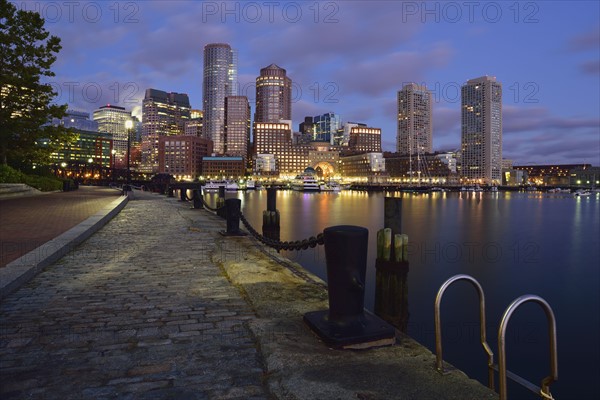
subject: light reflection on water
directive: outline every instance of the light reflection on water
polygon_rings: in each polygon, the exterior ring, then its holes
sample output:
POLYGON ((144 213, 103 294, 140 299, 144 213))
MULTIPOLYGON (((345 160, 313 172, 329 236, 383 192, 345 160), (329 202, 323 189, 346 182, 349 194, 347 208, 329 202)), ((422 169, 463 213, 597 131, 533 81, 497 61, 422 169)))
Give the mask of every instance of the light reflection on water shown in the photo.
MULTIPOLYGON (((386 195, 402 198, 402 226, 410 241, 408 285, 409 289, 409 335, 434 350, 433 303, 439 286, 449 277, 459 273, 471 274, 480 282, 485 292, 487 304, 488 342, 496 350, 497 330, 501 315, 512 300, 523 294, 535 294, 547 299, 554 311, 558 321, 559 381, 551 387, 556 398, 589 398, 585 382, 594 382, 599 375, 599 321, 600 195, 583 198, 537 193, 454 193, 413 194, 394 192, 386 195)), ((369 228, 366 307, 372 309, 374 296, 374 269, 376 249, 376 231, 383 227, 383 194, 351 191, 336 193, 302 193, 291 191, 278 191, 277 206, 281 216, 281 241, 303 240, 335 225, 357 225, 369 228)), ((486 382, 485 356, 479 343, 477 294, 467 283, 457 283, 446 292, 442 306, 444 333, 444 358, 480 381, 486 382)), ((545 318, 538 306, 526 304, 511 319, 507 341, 508 368, 537 384, 548 374, 547 334, 545 318)), ((242 198, 242 212, 256 229, 261 230, 262 212, 266 207, 266 191, 226 194, 242 198)), ((283 252, 288 257, 322 278, 326 279, 325 260, 323 246, 303 251, 283 252)), ((536 398, 510 385, 509 392, 517 398, 536 398)))

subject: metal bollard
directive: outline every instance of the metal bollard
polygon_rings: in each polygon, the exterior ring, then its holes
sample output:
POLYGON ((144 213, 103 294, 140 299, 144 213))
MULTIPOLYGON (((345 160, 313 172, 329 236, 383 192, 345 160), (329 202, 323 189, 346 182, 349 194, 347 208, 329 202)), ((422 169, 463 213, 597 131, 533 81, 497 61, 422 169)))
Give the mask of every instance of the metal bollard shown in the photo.
POLYGON ((241 211, 241 200, 239 199, 230 198, 225 200, 226 221, 227 231, 220 233, 224 236, 245 236, 244 232, 240 231, 239 226, 241 211))
POLYGON ((277 190, 278 189, 270 187, 266 189, 267 193, 267 211, 275 212, 276 211, 276 200, 277 190))
POLYGON ((180 201, 185 202, 187 199, 187 195, 186 197, 187 191, 187 190, 183 188, 182 188, 178 190, 180 190, 180 201))
POLYGON ((203 209, 203 196, 200 189, 194 189, 193 194, 193 207, 191 208, 198 209, 203 209))
POLYGON ((304 315, 304 322, 329 346, 335 348, 366 348, 393 344, 395 340, 395 328, 378 317, 364 310, 364 302, 366 267, 368 242, 368 230, 363 227, 343 225, 326 228, 323 232, 324 238, 329 298, 329 310, 309 312, 304 315))
POLYGON ((173 188, 169 186, 167 189, 167 195, 168 197, 173 198, 174 196, 174 190, 173 188))

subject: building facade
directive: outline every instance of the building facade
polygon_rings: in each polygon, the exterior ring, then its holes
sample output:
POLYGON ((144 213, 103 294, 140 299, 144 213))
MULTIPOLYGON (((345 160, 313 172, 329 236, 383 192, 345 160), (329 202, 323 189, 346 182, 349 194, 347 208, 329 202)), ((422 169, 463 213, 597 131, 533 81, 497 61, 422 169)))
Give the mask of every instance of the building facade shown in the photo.
POLYGON ((113 140, 114 158, 114 168, 127 168, 127 146, 128 132, 126 126, 127 121, 135 121, 130 112, 121 107, 108 104, 99 108, 93 112, 93 119, 97 124, 97 131, 112 135, 113 140))
POLYGON ((209 44, 204 47, 203 94, 203 111, 204 115, 203 124, 203 136, 213 141, 215 154, 223 154, 225 151, 225 97, 237 95, 237 52, 231 48, 228 44, 220 43, 209 44))
POLYGON ((308 164, 308 155, 313 146, 308 145, 292 145, 292 126, 291 121, 281 121, 277 123, 268 123, 254 122, 254 130, 255 150, 256 154, 271 154, 275 157, 277 172, 285 177, 293 177, 297 174, 305 169, 308 164))
POLYGON ((348 151, 359 153, 364 153, 368 152, 375 153, 381 153, 381 128, 376 128, 364 126, 354 126, 350 128, 348 151))
POLYGON ((158 155, 159 167, 158 172, 171 174, 177 179, 194 179, 202 174, 202 159, 212 153, 212 141, 198 136, 180 135, 174 136, 161 136, 159 139, 158 155))
POLYGON ((245 176, 245 160, 241 157, 219 156, 209 156, 203 157, 202 164, 202 175, 207 179, 238 179, 245 176))
POLYGON ((396 149, 400 155, 416 155, 432 152, 432 98, 431 93, 426 87, 411 83, 404 86, 397 94, 397 126, 396 149))
POLYGON ((85 131, 92 132, 98 132, 98 122, 94 120, 90 120, 90 114, 87 112, 78 111, 68 109, 66 115, 62 118, 52 118, 52 125, 57 126, 62 126, 66 128, 72 128, 85 131))
POLYGON ((465 183, 477 183, 500 184, 502 179, 502 85, 493 77, 484 76, 479 78, 469 80, 461 89, 461 175, 465 183))
POLYGON ((156 173, 159 169, 158 151, 160 138, 164 136, 173 136, 184 135, 186 123, 190 120, 190 106, 189 99, 187 94, 174 93, 168 93, 160 90, 152 89, 147 89, 145 93, 145 97, 142 104, 142 136, 141 145, 142 159, 141 168, 142 172, 151 173, 156 173))
POLYGON ((225 101, 225 155, 230 156, 240 156, 247 160, 248 156, 250 141, 251 119, 250 105, 246 96, 226 96, 225 101))
POLYGON ((291 95, 292 83, 290 78, 286 74, 286 70, 274 64, 272 64, 260 70, 260 74, 256 79, 256 105, 254 119, 255 122, 267 122, 276 123, 282 120, 291 120, 291 95))
POLYGON ((356 181, 373 183, 386 181, 387 179, 385 158, 381 152, 373 152, 354 155, 344 156, 340 157, 340 165, 341 173, 344 179, 356 181))

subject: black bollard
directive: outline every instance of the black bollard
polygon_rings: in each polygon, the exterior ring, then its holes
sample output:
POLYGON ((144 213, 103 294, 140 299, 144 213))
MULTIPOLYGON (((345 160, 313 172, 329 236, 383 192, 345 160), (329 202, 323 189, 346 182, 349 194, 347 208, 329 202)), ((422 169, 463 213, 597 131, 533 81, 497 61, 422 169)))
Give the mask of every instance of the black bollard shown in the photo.
POLYGON ((393 344, 395 340, 395 329, 390 325, 378 317, 364 310, 364 301, 366 268, 368 241, 368 230, 362 227, 342 225, 326 228, 323 233, 324 238, 329 298, 329 310, 311 312, 304 314, 304 322, 329 346, 335 348, 366 348, 393 344))
POLYGON ((193 207, 191 208, 198 209, 203 209, 203 196, 200 189, 194 189, 193 192, 193 207))
POLYGON ((187 199, 187 195, 186 197, 187 191, 187 190, 183 188, 182 188, 178 190, 180 190, 180 201, 185 202, 187 199))
POLYGON ((270 187, 266 189, 267 193, 267 211, 275 212, 276 211, 276 200, 277 190, 278 189, 270 187))
POLYGON ((218 191, 218 197, 221 198, 225 198, 225 186, 219 186, 218 191))
POLYGON ((239 226, 241 211, 241 200, 236 198, 225 199, 226 224, 227 228, 227 232, 220 232, 224 236, 245 236, 244 232, 240 231, 239 226))
POLYGON ((172 187, 168 186, 167 189, 167 196, 171 198, 175 197, 174 196, 174 189, 172 187))

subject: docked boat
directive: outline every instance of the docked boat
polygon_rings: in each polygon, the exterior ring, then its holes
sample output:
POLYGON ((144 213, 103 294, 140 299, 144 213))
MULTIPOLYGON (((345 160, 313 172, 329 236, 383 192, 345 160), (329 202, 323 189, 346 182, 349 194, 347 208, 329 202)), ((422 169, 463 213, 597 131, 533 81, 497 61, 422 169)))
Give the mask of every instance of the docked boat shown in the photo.
POLYGON ((313 175, 306 174, 302 174, 296 176, 292 183, 292 189, 294 190, 308 192, 320 192, 320 186, 318 182, 313 175))
POLYGON ((246 190, 255 190, 257 188, 256 183, 254 180, 248 179, 246 182, 246 190))
POLYGON ((589 196, 593 193, 589 190, 579 189, 574 194, 574 196, 578 197, 582 197, 589 196))
POLYGON ((202 187, 203 190, 206 191, 218 191, 220 186, 226 186, 226 182, 224 181, 207 181, 202 187))
POLYGON ((337 192, 341 191, 341 189, 340 185, 336 182, 331 181, 333 182, 323 183, 325 182, 320 183, 319 188, 320 186, 320 191, 325 192, 337 192))
POLYGON ((233 181, 228 181, 227 183, 226 181, 225 190, 228 191, 237 191, 239 188, 239 186, 237 182, 233 181))

